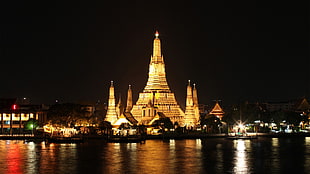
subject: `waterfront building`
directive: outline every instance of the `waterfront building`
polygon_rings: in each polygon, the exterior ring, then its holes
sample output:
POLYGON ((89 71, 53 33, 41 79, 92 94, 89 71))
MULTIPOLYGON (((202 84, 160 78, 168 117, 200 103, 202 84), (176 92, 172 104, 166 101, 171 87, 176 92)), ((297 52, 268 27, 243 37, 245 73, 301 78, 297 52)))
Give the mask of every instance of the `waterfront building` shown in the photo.
POLYGON ((263 105, 266 110, 271 112, 276 111, 291 111, 299 113, 303 113, 303 112, 307 113, 310 112, 310 105, 308 101, 304 96, 303 98, 292 100, 287 101, 271 102, 266 102, 261 104, 263 105))
MULTIPOLYGON (((34 120, 35 121, 39 124, 45 123, 47 118, 47 113, 48 107, 44 105, 31 105, 28 101, 26 104, 23 100, 25 99, 18 99, 14 98, 10 99, 2 99, 4 98, 0 99, 0 133, 3 134, 7 134, 24 133, 25 128, 25 124, 30 120, 34 120)), ((33 124, 32 127, 34 126, 33 124)))

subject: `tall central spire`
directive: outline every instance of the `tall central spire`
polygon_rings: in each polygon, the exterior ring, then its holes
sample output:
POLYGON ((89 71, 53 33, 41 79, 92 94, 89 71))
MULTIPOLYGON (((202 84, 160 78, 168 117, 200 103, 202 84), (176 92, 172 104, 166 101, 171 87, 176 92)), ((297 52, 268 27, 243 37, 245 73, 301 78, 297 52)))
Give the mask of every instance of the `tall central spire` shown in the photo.
POLYGON ((159 36, 158 30, 157 32, 156 30, 155 37, 153 44, 153 54, 151 57, 151 62, 150 60, 148 79, 147 84, 144 90, 144 92, 150 91, 154 91, 163 90, 169 92, 171 92, 167 83, 165 70, 165 66, 164 62, 163 57, 161 54, 161 46, 159 36))

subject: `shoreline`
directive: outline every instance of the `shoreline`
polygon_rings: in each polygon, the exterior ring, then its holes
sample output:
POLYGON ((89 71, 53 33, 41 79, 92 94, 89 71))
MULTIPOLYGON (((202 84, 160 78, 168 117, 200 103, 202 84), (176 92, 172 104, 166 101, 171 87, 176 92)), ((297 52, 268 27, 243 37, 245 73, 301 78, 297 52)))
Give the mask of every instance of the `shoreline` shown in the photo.
MULTIPOLYGON (((198 139, 219 138, 225 138, 232 137, 235 135, 229 135, 224 133, 220 134, 213 134, 199 133, 179 134, 173 134, 167 133, 169 134, 153 135, 147 135, 145 136, 145 140, 159 139, 198 139)), ((247 136, 259 137, 276 138, 287 138, 310 137, 310 133, 248 133, 247 136)), ((42 136, 24 135, 0 135, 0 140, 43 140, 47 138, 42 136)), ((80 136, 85 140, 96 140, 94 139, 101 140, 106 140, 108 136, 95 136, 91 135, 89 136, 80 136)))

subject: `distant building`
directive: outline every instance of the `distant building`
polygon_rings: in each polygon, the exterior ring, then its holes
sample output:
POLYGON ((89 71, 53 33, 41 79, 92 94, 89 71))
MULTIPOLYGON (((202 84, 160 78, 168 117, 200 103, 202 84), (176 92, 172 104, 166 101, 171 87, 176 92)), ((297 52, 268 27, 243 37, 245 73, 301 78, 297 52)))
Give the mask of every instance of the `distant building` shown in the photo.
POLYGON ((306 98, 300 98, 302 99, 293 100, 278 102, 267 102, 262 104, 265 106, 266 110, 271 112, 276 111, 291 111, 299 113, 306 112, 310 112, 310 105, 306 98))
POLYGON ((8 99, 2 99, 4 98, 0 99, 0 133, 3 134, 22 133, 24 129, 24 124, 31 119, 37 120, 39 124, 45 123, 47 118, 47 111, 48 107, 44 105, 32 105, 27 102, 25 103, 19 101, 24 101, 26 100, 14 99, 16 98, 8 99))
POLYGON ((288 101, 285 101, 281 102, 268 102, 263 104, 266 106, 266 110, 270 111, 270 112, 282 110, 285 111, 293 110, 292 109, 295 104, 292 102, 288 101))

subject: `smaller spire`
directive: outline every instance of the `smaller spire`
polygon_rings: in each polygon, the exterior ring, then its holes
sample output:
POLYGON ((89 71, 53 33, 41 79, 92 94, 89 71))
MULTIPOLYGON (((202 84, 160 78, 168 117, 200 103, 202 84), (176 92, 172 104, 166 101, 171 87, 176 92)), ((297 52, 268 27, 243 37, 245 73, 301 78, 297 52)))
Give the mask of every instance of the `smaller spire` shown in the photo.
POLYGON ((126 110, 124 111, 129 112, 132 110, 132 96, 131 85, 129 85, 127 93, 127 101, 126 110))
POLYGON ((113 86, 113 81, 111 81, 111 86, 113 86))
POLYGON ((119 93, 119 95, 118 106, 120 106, 122 102, 121 97, 121 93, 119 93))
POLYGON ((190 80, 188 80, 188 84, 190 87, 190 80))

